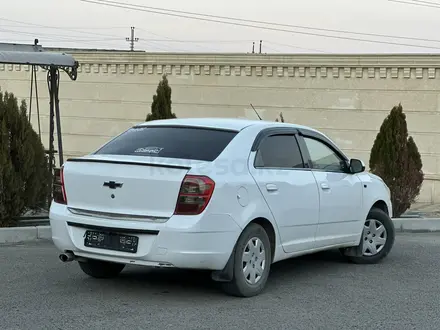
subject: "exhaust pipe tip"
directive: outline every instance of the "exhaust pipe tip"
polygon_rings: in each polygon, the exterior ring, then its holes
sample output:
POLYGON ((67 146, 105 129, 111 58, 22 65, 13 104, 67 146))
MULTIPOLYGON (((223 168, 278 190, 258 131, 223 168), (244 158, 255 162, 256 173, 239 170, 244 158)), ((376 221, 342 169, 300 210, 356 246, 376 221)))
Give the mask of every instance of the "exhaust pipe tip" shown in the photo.
POLYGON ((69 262, 74 260, 74 256, 73 253, 67 252, 68 253, 61 254, 59 255, 59 259, 63 262, 69 262))

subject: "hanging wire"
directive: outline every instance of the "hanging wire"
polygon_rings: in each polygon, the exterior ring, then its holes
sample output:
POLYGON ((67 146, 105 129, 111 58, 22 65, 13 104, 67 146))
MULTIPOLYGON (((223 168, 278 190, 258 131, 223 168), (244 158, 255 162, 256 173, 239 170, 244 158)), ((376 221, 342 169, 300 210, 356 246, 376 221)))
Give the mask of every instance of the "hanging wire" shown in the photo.
POLYGON ((33 70, 33 71, 35 82, 35 92, 36 100, 37 112, 38 130, 40 141, 41 139, 41 129, 40 120, 39 101, 38 87, 37 78, 37 70, 35 66, 33 70))
MULTIPOLYGON (((55 104, 54 106, 55 101, 54 98, 53 91, 56 87, 52 85, 52 70, 48 67, 47 76, 47 84, 49 92, 50 98, 49 105, 50 103, 49 120, 50 125, 49 128, 49 153, 48 151, 49 157, 49 169, 52 176, 53 174, 53 170, 55 167, 55 158, 54 153, 55 155, 54 144, 54 117, 55 115, 54 110, 55 104)), ((54 73, 56 74, 56 72, 53 72, 54 73)))
POLYGON ((38 90, 37 75, 37 69, 35 65, 31 65, 31 86, 30 91, 29 112, 29 123, 31 122, 32 112, 33 91, 34 87, 34 80, 35 82, 35 93, 37 110, 37 114, 38 130, 39 137, 41 140, 41 125, 40 121, 39 100, 38 90))
POLYGON ((32 65, 31 68, 31 82, 30 93, 29 110, 29 123, 31 122, 32 104, 33 92, 33 88, 34 74, 33 76, 34 70, 34 65, 32 65))

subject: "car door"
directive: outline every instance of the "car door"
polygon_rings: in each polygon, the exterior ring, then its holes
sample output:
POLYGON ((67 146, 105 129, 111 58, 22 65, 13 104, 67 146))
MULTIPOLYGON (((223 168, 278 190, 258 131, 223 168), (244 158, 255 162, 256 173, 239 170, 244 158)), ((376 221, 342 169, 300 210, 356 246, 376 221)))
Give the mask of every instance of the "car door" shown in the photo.
POLYGON ((320 205, 319 222, 315 236, 317 247, 322 247, 347 243, 354 241, 359 237, 360 222, 366 221, 362 218, 362 198, 363 190, 362 183, 357 175, 349 173, 346 169, 347 159, 328 139, 315 133, 308 136, 303 134, 300 138, 302 147, 308 149, 302 153, 307 157, 318 187, 320 205))
POLYGON ((296 138, 294 134, 272 134, 263 138, 249 159, 249 167, 252 175, 267 203, 277 223, 280 233, 283 249, 288 253, 313 249, 315 245, 314 238, 319 219, 319 194, 315 179, 310 169, 305 167, 301 153, 296 138))

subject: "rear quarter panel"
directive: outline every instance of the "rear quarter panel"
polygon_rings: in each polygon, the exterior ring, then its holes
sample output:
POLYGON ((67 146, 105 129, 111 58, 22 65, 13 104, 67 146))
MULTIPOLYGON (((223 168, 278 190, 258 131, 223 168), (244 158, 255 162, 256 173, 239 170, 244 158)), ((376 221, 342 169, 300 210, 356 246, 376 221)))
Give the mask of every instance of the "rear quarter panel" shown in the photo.
POLYGON ((206 163, 195 166, 190 170, 189 174, 207 175, 215 181, 216 186, 209 205, 206 210, 211 214, 222 214, 231 216, 240 228, 243 229, 252 221, 257 218, 264 218, 270 221, 275 230, 277 242, 278 246, 279 229, 258 187, 250 174, 248 166, 248 160, 251 153, 251 148, 255 138, 261 128, 251 126, 241 131, 237 135, 225 149, 217 159, 210 163, 206 163))

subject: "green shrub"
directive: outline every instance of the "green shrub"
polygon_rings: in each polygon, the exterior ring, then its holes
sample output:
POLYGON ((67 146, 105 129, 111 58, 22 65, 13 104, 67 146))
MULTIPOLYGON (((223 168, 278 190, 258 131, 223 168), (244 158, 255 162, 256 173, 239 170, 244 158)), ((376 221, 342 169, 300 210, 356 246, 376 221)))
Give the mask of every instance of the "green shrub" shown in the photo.
POLYGON ((156 95, 153 96, 153 101, 151 107, 151 113, 147 113, 146 121, 149 121, 163 119, 169 119, 176 118, 176 115, 172 111, 172 103, 171 98, 172 90, 168 83, 168 79, 167 79, 166 75, 163 75, 162 79, 159 83, 156 91, 156 95))
POLYGON ((11 92, 0 93, 0 226, 11 226, 15 225, 16 218, 27 211, 47 208, 47 202, 50 191, 50 175, 48 169, 48 161, 41 141, 29 122, 27 115, 26 104, 23 100, 19 108, 17 99, 11 92))
POLYGON ((398 217, 408 210, 415 201, 420 192, 424 177, 421 158, 419 151, 412 137, 408 136, 408 132, 406 118, 401 103, 393 108, 382 124, 374 142, 370 155, 369 166, 371 172, 381 177, 390 189, 393 208, 393 216, 398 217))

